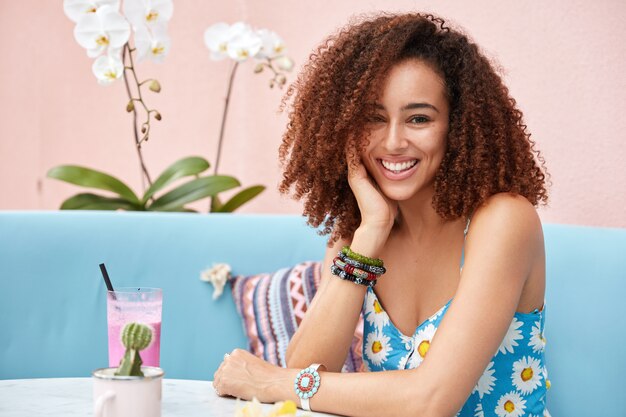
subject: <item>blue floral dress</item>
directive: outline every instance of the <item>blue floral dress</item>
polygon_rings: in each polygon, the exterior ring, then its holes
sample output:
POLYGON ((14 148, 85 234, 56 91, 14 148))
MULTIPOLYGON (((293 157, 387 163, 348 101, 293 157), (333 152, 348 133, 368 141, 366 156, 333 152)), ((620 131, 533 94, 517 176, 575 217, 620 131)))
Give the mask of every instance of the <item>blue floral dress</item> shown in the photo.
MULTIPOLYGON (((543 334, 545 315, 545 308, 528 313, 516 313, 498 350, 489 363, 462 409, 456 415, 460 417, 544 417, 550 416, 545 406, 546 392, 550 385, 544 359, 544 349, 546 341, 543 334)), ((405 335, 396 328, 383 308, 372 288, 368 288, 363 307, 364 317, 363 361, 367 371, 378 371, 416 368, 422 363, 437 329, 451 302, 446 303, 442 308, 418 326, 413 335, 405 335)))

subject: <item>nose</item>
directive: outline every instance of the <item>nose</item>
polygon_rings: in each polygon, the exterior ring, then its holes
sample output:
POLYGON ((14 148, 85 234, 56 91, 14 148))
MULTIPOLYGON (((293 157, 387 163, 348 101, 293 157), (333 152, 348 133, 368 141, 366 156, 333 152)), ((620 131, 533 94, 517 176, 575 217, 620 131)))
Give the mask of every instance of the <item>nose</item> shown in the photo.
POLYGON ((405 137, 402 130, 400 123, 390 122, 387 128, 385 133, 385 137, 383 142, 383 146, 386 151, 390 153, 396 153, 400 152, 404 150, 408 147, 408 142, 405 137))

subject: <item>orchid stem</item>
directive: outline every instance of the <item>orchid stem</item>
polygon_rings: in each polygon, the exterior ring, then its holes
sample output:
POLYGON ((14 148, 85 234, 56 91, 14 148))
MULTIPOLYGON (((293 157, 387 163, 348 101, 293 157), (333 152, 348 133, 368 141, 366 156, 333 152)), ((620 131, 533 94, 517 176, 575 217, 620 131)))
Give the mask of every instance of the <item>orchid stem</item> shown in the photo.
POLYGON ((214 169, 214 174, 217 175, 221 153, 222 146, 225 129, 225 125, 227 117, 230 98, 233 84, 235 76, 239 63, 236 61, 232 68, 229 81, 228 87, 227 94, 225 98, 224 110, 223 112, 220 131, 218 143, 217 154, 214 169))
POLYGON ((152 185, 152 181, 144 161, 141 146, 142 142, 148 139, 150 116, 150 111, 143 101, 140 88, 141 84, 139 83, 134 69, 134 65, 132 57, 132 53, 135 49, 131 49, 128 43, 124 45, 122 59, 125 64, 128 56, 129 65, 125 65, 123 75, 127 93, 131 101, 139 101, 142 105, 147 113, 147 121, 143 125, 148 125, 145 133, 140 140, 137 122, 137 111, 134 106, 132 110, 133 114, 133 128, 136 148, 141 168, 142 188, 145 193, 146 187, 146 181, 149 187, 152 185), (131 72, 135 81, 139 98, 134 98, 131 91, 128 76, 126 70, 131 71, 131 72))
MULTIPOLYGON (((235 76, 239 63, 235 62, 232 68, 230 76, 229 81, 224 107, 219 135, 217 153, 214 168, 214 175, 218 175, 218 170, 222 147, 225 130, 225 126, 227 118, 228 110, 232 88, 235 76)), ((219 203, 217 196, 212 196, 209 201, 209 207, 208 212, 212 212, 219 203)))

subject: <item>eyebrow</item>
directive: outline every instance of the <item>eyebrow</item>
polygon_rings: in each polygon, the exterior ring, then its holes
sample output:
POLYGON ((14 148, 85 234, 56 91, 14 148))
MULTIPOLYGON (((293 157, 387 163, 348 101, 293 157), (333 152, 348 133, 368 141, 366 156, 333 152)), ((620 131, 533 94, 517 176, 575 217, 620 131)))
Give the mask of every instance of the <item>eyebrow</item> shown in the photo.
MULTIPOLYGON (((410 103, 405 106, 401 107, 401 111, 412 110, 416 109, 429 108, 439 113, 439 111, 435 106, 428 103, 420 102, 418 103, 410 103)), ((379 103, 375 103, 376 108, 381 110, 385 110, 384 106, 383 105, 379 103)))

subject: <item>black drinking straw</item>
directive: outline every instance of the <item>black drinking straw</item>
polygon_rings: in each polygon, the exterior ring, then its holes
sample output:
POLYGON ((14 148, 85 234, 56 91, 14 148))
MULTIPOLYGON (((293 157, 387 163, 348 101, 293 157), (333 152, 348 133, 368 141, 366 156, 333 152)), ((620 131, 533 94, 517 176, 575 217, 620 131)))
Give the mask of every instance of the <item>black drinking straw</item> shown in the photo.
MULTIPOLYGON (((107 271, 104 263, 100 263, 99 266, 108 291, 113 292, 114 292, 114 290, 112 285, 107 271)), ((114 293, 112 295, 114 300, 116 298, 114 293)))

